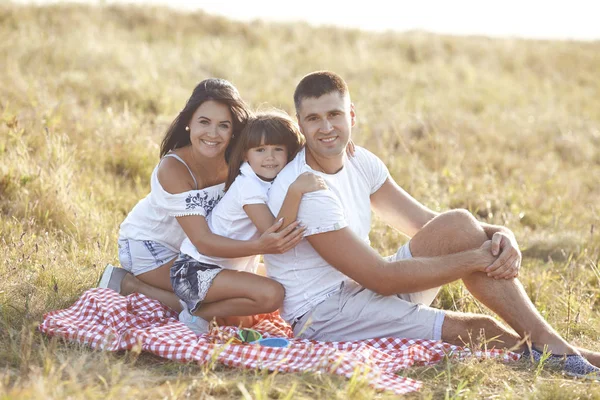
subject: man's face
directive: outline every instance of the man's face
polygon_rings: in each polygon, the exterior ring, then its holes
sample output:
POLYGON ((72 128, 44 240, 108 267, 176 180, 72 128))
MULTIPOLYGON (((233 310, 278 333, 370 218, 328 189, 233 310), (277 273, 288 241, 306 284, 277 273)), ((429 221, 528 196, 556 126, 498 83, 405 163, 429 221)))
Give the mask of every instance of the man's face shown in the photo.
POLYGON ((314 155, 329 158, 343 155, 351 134, 351 129, 355 123, 355 117, 354 106, 352 105, 348 96, 342 97, 339 92, 335 91, 326 94, 318 98, 306 98, 302 99, 297 114, 299 127, 306 139, 306 145, 314 155))

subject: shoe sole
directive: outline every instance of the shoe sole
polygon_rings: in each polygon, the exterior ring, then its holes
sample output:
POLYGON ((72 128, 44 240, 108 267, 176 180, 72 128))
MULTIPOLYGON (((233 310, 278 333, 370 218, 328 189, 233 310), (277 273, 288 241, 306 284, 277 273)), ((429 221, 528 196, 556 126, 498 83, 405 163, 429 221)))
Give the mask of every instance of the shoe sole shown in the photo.
POLYGON ((563 371, 566 375, 575 378, 585 380, 600 381, 600 376, 591 374, 583 374, 585 375, 570 372, 566 371, 563 371))
POLYGON ((109 283, 113 273, 115 267, 109 264, 108 264, 103 272, 102 276, 101 276, 97 285, 97 287, 102 288, 108 288, 109 283))

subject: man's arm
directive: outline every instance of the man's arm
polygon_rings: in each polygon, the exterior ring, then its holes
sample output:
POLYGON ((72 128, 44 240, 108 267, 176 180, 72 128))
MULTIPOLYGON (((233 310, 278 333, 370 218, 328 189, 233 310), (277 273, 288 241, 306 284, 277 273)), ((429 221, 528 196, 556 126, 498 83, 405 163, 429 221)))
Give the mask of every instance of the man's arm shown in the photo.
POLYGON ((308 236, 308 241, 319 254, 332 266, 361 285, 382 295, 391 295, 401 293, 412 293, 443 285, 461 278, 475 271, 482 271, 495 260, 490 251, 491 242, 486 242, 481 248, 440 257, 417 258, 388 262, 369 246, 361 240, 347 227, 339 230, 308 236))
MULTIPOLYGON (((420 203, 397 185, 389 176, 385 183, 371 197, 371 204, 376 213, 391 226, 411 237, 438 214, 420 203)), ((480 222, 482 227, 491 241, 490 253, 498 258, 484 271, 496 279, 511 279, 518 275, 521 259, 521 254, 515 236, 511 230, 502 226, 492 225, 480 222), (511 268, 516 264, 517 268, 511 268), (517 271, 516 275, 512 271, 517 271)))
POLYGON ((374 193, 370 197, 372 207, 376 214, 389 225, 410 237, 414 236, 424 225, 438 214, 425 206, 411 196, 399 186, 396 183, 391 177, 388 177, 383 185, 374 193))

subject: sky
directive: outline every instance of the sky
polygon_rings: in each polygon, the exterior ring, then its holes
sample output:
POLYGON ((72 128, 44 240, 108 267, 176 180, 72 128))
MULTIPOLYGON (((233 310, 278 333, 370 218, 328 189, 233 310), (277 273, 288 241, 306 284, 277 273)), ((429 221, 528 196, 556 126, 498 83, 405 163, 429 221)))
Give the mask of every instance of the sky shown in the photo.
MULTIPOLYGON (((479 0, 369 0, 360 2, 316 0, 279 1, 267 0, 206 0, 194 1, 172 0, 78 0, 74 2, 103 4, 108 3, 130 3, 142 5, 163 5, 182 10, 202 9, 206 12, 244 21, 259 19, 270 21, 305 21, 315 25, 334 25, 376 31, 393 30, 397 31, 420 30, 431 32, 461 35, 477 35, 499 37, 516 37, 542 39, 600 40, 599 4, 594 0, 547 1, 531 0, 479 0)), ((17 0, 18 3, 38 3, 60 2, 55 0, 17 0)))

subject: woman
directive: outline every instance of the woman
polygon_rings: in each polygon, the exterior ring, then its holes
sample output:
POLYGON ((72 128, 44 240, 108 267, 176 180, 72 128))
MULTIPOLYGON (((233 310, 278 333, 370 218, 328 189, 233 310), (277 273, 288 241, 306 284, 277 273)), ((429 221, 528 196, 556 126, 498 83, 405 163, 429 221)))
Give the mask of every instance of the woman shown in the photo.
MULTIPOLYGON (((182 307, 172 288, 169 274, 171 265, 177 256, 182 242, 187 236, 194 245, 201 243, 201 236, 207 225, 206 217, 222 196, 228 170, 227 159, 236 139, 251 113, 233 85, 226 80, 210 78, 198 84, 183 109, 170 126, 162 142, 160 154, 161 160, 152 173, 150 194, 136 205, 121 225, 119 235, 119 259, 123 268, 106 267, 98 287, 108 287, 124 295, 137 292, 157 300, 178 312, 182 312, 182 307)), ((214 235, 209 244, 203 243, 202 248, 211 255, 225 257, 241 257, 250 255, 285 252, 296 245, 302 238, 303 229, 296 229, 297 221, 278 233, 281 222, 275 224, 256 240, 240 241, 214 235)))

